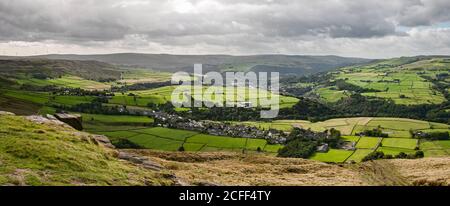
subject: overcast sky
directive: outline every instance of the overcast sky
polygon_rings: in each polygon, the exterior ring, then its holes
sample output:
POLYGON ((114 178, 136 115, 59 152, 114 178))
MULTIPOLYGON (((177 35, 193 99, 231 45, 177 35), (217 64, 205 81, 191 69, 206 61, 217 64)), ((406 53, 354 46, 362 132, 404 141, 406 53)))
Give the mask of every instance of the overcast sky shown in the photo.
POLYGON ((72 53, 83 54, 128 52, 190 54, 229 54, 238 55, 265 54, 336 55, 374 58, 436 54, 450 54, 450 0, 314 0, 129 0, 0 0, 0 55, 30 55, 50 53, 72 53))

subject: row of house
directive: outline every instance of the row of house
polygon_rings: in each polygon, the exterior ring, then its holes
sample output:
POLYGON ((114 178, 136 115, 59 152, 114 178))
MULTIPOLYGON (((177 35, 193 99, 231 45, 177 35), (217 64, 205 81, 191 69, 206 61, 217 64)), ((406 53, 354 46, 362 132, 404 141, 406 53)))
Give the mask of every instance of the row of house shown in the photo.
POLYGON ((288 133, 283 131, 272 129, 266 130, 262 130, 256 127, 252 126, 218 122, 205 120, 198 121, 181 117, 177 115, 158 111, 153 111, 150 115, 154 120, 155 127, 156 126, 196 131, 211 135, 222 136, 240 137, 244 138, 265 139, 271 144, 285 144, 288 133))

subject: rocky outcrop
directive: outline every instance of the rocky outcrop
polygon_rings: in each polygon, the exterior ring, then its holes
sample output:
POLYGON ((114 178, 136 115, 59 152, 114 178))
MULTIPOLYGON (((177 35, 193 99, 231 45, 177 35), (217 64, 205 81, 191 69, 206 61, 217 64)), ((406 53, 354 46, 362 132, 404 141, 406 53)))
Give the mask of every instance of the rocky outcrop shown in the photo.
MULTIPOLYGON (((132 163, 142 167, 146 169, 157 171, 162 171, 160 170, 166 169, 163 166, 158 163, 153 161, 148 158, 147 157, 129 153, 124 151, 120 151, 118 155, 118 158, 132 163)), ((175 186, 188 186, 189 184, 180 179, 174 174, 170 173, 167 173, 163 175, 164 177, 173 181, 175 186)))
POLYGON ((111 142, 108 137, 101 135, 92 135, 91 138, 96 142, 106 147, 114 149, 115 147, 111 142))
POLYGON ((31 121, 35 123, 42 124, 52 124, 66 127, 70 127, 70 126, 61 121, 60 121, 51 115, 47 115, 46 117, 38 115, 34 115, 30 116, 27 116, 26 119, 31 121))
POLYGON ((140 165, 145 168, 157 171, 159 171, 164 168, 159 164, 155 162, 149 160, 148 158, 141 156, 136 155, 121 151, 122 152, 119 152, 118 158, 121 159, 129 161, 135 164, 140 165))
MULTIPOLYGON (((169 179, 176 185, 182 186, 187 184, 178 178, 172 173, 168 173, 166 169, 158 163, 153 161, 146 157, 142 156, 138 154, 132 154, 126 151, 116 150, 114 145, 111 142, 108 137, 101 135, 92 134, 80 131, 73 130, 73 127, 55 117, 56 116, 50 115, 41 116, 39 115, 34 115, 30 116, 26 116, 25 119, 37 124, 54 125, 54 126, 68 128, 69 135, 75 137, 79 137, 81 140, 108 148, 113 149, 113 156, 119 159, 123 160, 140 167, 144 169, 155 171, 161 173, 165 179, 169 179)), ((12 113, 0 111, 0 115, 16 115, 12 113)), ((0 160, 0 166, 2 163, 0 160)))
POLYGON ((82 118, 81 115, 69 114, 62 113, 58 113, 54 115, 57 119, 65 123, 78 130, 83 130, 82 122, 82 118))

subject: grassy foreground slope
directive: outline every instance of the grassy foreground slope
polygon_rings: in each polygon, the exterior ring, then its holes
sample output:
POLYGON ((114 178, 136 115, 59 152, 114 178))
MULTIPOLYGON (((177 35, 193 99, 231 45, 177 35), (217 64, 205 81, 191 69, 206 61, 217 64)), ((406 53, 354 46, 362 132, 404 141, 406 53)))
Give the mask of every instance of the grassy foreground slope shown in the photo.
POLYGON ((39 124, 18 116, 4 115, 0 114, 0 185, 168 185, 172 182, 163 178, 162 174, 149 170, 144 169, 116 158, 117 154, 115 150, 107 148, 95 143, 89 134, 79 132, 73 129, 53 124, 39 124))
POLYGON ((354 164, 334 165, 311 160, 296 158, 280 158, 264 155, 246 155, 228 152, 206 152, 194 153, 190 152, 184 153, 162 152, 143 150, 135 150, 130 152, 149 157, 169 169, 178 177, 190 185, 269 185, 285 185, 289 186, 302 185, 417 185, 450 185, 450 158, 427 158, 411 160, 380 160, 354 164))

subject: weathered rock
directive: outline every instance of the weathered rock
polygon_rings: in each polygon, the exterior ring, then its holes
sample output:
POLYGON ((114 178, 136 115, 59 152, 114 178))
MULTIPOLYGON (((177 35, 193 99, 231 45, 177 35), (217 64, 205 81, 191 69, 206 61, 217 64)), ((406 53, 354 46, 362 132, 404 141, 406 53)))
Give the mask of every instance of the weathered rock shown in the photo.
POLYGON ((118 157, 120 159, 121 159, 132 162, 133 163, 141 166, 147 169, 158 171, 162 170, 164 168, 159 164, 157 163, 152 161, 145 157, 139 156, 124 152, 119 152, 118 157))
POLYGON ((10 112, 2 111, 0 111, 0 115, 4 115, 15 116, 15 114, 10 112))
POLYGON ((114 149, 115 147, 111 142, 108 137, 101 135, 93 135, 92 138, 93 139, 97 142, 101 144, 106 147, 114 149))
POLYGON ((126 160, 132 162, 136 164, 142 164, 143 162, 143 160, 139 158, 137 158, 134 156, 128 153, 123 152, 119 152, 119 154, 118 158, 121 159, 126 160))
POLYGON ((45 117, 50 120, 56 120, 58 119, 54 116, 50 114, 46 114, 45 117))
POLYGON ((26 119, 39 124, 53 124, 62 126, 66 126, 66 124, 65 123, 58 120, 52 120, 42 116, 37 115, 33 115, 31 116, 27 116, 26 119))
POLYGON ((80 131, 83 130, 82 122, 82 118, 81 115, 69 114, 61 113, 59 113, 54 115, 57 119, 69 125, 75 129, 80 130, 80 131))
POLYGON ((144 168, 153 170, 158 171, 163 169, 164 168, 160 165, 152 161, 146 160, 142 163, 142 165, 144 168))

